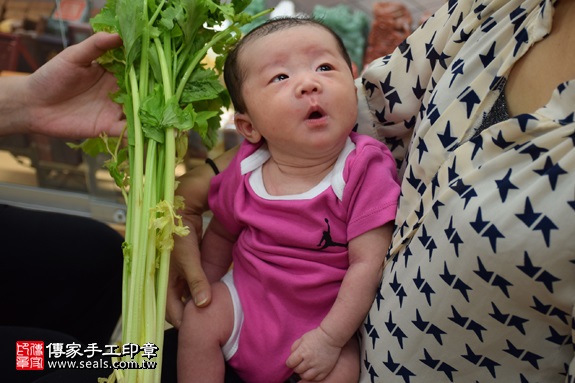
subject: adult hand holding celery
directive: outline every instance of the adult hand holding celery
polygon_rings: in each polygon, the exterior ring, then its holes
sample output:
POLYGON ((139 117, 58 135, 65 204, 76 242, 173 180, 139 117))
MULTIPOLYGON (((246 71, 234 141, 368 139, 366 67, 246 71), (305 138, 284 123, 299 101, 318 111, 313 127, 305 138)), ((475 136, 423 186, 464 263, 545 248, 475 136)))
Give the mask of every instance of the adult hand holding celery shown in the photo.
MULTIPOLYGON (((116 75, 120 89, 112 98, 123 106, 127 122, 127 140, 102 137, 99 142, 89 141, 82 146, 87 151, 96 152, 102 148, 112 155, 106 166, 126 199, 127 215, 124 249, 124 270, 122 324, 122 344, 140 344, 153 343, 159 347, 157 368, 153 370, 119 370, 103 381, 128 383, 139 382, 160 382, 167 283, 170 253, 173 247, 173 235, 186 235, 188 231, 175 211, 184 203, 174 197, 176 165, 183 157, 187 149, 187 131, 193 129, 199 133, 209 148, 216 142, 222 108, 229 105, 228 94, 219 79, 225 53, 240 36, 239 28, 262 14, 251 16, 243 11, 252 0, 236 0, 223 4, 218 0, 109 0, 101 12, 90 21, 94 30, 120 33, 124 46, 106 53, 99 62, 116 75), (216 54, 215 64, 208 67, 201 62, 210 50, 216 54), (218 28, 226 23, 226 29, 218 28)), ((141 362, 142 354, 134 356, 141 362)))

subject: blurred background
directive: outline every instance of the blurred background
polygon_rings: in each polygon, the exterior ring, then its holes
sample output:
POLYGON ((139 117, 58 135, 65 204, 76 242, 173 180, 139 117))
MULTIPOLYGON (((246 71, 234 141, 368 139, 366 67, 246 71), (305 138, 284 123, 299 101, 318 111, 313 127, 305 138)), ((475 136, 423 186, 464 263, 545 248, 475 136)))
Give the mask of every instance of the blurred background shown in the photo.
MULTIPOLYGON (((0 203, 40 210, 53 211, 94 218, 109 224, 121 232, 125 219, 125 206, 107 171, 102 168, 105 157, 92 158, 68 147, 65 141, 37 135, 0 136, 0 203)), ((288 14, 303 13, 319 17, 342 37, 359 72, 367 62, 390 52, 415 28, 443 4, 445 0, 400 0, 392 1, 358 0, 339 1, 335 0, 295 0, 291 1, 253 0, 249 10, 254 13, 260 9, 275 7, 275 14, 288 14)), ((105 4, 105 0, 0 0, 0 76, 19 76, 32 72, 67 46, 77 43, 93 33, 88 22, 105 4)), ((177 171, 181 173, 237 143, 239 139, 230 123, 223 119, 220 144, 208 153, 195 133, 191 133, 186 163, 177 171)))

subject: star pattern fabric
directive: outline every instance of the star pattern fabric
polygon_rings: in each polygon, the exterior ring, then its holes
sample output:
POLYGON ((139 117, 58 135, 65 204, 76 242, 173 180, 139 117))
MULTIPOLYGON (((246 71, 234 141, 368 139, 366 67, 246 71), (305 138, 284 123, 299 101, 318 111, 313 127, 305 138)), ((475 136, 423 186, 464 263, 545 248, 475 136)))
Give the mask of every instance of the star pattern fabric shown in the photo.
POLYGON ((388 382, 531 382, 575 382, 574 340, 575 268, 575 79, 558 85, 547 105, 533 113, 509 117, 488 127, 479 129, 499 96, 511 67, 530 47, 550 33, 555 0, 450 0, 390 55, 371 64, 358 81, 360 100, 360 131, 387 143, 397 160, 402 181, 396 227, 380 288, 360 332, 362 343, 362 364, 361 383, 388 382))

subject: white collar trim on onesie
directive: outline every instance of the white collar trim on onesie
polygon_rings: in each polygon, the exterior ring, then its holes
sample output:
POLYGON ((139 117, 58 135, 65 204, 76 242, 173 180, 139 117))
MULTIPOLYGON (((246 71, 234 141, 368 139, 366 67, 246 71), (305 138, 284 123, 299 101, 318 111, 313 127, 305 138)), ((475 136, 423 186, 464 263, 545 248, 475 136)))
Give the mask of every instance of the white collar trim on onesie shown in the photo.
POLYGON ((265 143, 252 154, 241 161, 241 171, 242 175, 252 172, 249 179, 250 185, 256 194, 262 198, 270 200, 296 200, 311 199, 318 195, 331 186, 338 199, 342 201, 345 185, 345 181, 343 177, 343 172, 348 155, 355 149, 355 144, 348 136, 346 143, 333 168, 315 187, 303 193, 292 195, 281 195, 283 196, 270 195, 265 188, 263 181, 262 170, 262 166, 270 158, 270 154, 265 143))

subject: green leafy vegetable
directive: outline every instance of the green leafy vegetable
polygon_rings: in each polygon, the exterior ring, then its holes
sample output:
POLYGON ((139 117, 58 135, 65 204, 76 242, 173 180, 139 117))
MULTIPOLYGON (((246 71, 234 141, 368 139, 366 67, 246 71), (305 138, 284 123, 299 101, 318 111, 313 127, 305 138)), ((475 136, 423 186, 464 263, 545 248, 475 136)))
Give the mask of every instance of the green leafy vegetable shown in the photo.
MULTIPOLYGON (((103 381, 132 383, 160 382, 161 364, 169 259, 173 244, 173 235, 184 235, 188 233, 176 211, 184 202, 174 198, 176 164, 184 157, 188 131, 192 129, 198 132, 209 148, 215 143, 216 131, 219 127, 222 108, 230 106, 229 96, 220 81, 223 60, 219 57, 212 66, 202 63, 209 51, 222 57, 241 35, 240 27, 270 10, 253 16, 243 12, 252 0, 234 0, 224 3, 217 0, 108 0, 104 8, 91 21, 94 30, 119 33, 123 40, 123 47, 107 52, 99 61, 116 75, 120 89, 112 98, 123 106, 127 121, 127 141, 103 137, 97 142, 90 140, 81 147, 92 154, 103 151, 110 153, 111 157, 106 166, 125 197, 127 206, 126 233, 124 247, 123 309, 122 314, 122 344, 142 344, 152 343, 160 347, 157 356, 158 366, 153 370, 119 370, 103 381)), ((134 359, 142 363, 142 353, 138 353, 134 359)))

